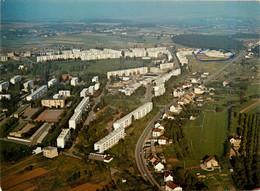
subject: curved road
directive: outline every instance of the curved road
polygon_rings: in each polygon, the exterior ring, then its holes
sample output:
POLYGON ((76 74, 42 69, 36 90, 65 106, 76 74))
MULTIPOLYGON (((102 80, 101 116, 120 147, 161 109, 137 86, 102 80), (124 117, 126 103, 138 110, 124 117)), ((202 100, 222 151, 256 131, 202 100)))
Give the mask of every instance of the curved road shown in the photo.
MULTIPOLYGON (((167 105, 162 106, 162 109, 157 114, 150 122, 145 129, 141 135, 136 145, 135 154, 136 161, 138 169, 140 172, 144 180, 148 181, 153 185, 151 186, 155 186, 159 189, 157 190, 163 190, 163 189, 155 180, 149 170, 147 166, 146 161, 144 157, 143 148, 145 141, 148 137, 153 128, 154 123, 161 117, 166 110, 167 109, 173 104, 177 103, 178 99, 181 99, 179 98, 177 99, 173 99, 173 101, 167 105)), ((205 83, 207 83, 214 78, 232 64, 240 58, 244 53, 244 51, 240 51, 242 52, 229 63, 213 74, 207 78, 204 82, 205 83)), ((187 94, 192 92, 192 88, 191 88, 181 97, 183 97, 187 94)))

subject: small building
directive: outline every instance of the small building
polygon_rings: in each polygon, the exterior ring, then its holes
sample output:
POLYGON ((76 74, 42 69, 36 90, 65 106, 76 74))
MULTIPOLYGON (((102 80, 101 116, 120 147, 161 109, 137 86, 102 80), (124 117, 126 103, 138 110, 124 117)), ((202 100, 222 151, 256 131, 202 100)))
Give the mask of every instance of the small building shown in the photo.
POLYGON ((172 112, 176 114, 178 114, 182 111, 182 107, 178 104, 175 104, 170 107, 170 112, 172 112))
POLYGON ((164 182, 168 183, 169 181, 173 181, 173 177, 169 172, 165 172, 164 175, 164 182))
POLYGON ((153 128, 152 135, 154 137, 158 137, 162 135, 163 134, 163 130, 159 129, 160 128, 155 128, 154 130, 153 128))
POLYGON ((160 162, 158 161, 154 163, 154 168, 156 172, 162 172, 164 169, 164 165, 160 162))
POLYGON ((59 95, 63 96, 64 97, 70 97, 71 95, 70 90, 59 90, 59 95))
POLYGON ((100 83, 96 83, 94 86, 94 90, 97 91, 100 87, 100 83))
POLYGON ((12 114, 13 117, 18 118, 21 116, 27 111, 31 109, 31 104, 24 104, 26 105, 21 105, 17 110, 17 111, 12 114))
POLYGON ((218 162, 215 158, 216 157, 209 157, 204 160, 204 164, 206 168, 211 168, 212 169, 216 167, 219 167, 218 162))
POLYGON ((227 81, 223 81, 223 86, 225 87, 229 85, 229 82, 227 81))
POLYGON ((60 148, 64 148, 66 144, 66 143, 68 140, 71 134, 70 131, 70 129, 62 129, 62 131, 58 137, 57 140, 57 147, 60 148))
POLYGON ((0 92, 4 91, 2 90, 7 90, 9 86, 9 82, 7 80, 6 82, 2 82, 0 85, 0 92))
POLYGON ((243 137, 239 136, 241 137, 232 137, 230 140, 230 144, 235 147, 239 147, 241 142, 241 138, 243 137))
POLYGON ((113 157, 111 156, 107 156, 104 158, 104 162, 107 163, 111 162, 113 159, 113 157))
POLYGON ((58 151, 57 147, 47 146, 49 147, 45 147, 43 150, 43 156, 47 158, 53 158, 58 156, 58 151))
POLYGON ((33 153, 31 154, 36 155, 43 152, 43 149, 40 147, 38 147, 31 152, 33 153))
POLYGON ((149 158, 148 156, 148 161, 152 163, 153 165, 154 163, 155 162, 156 162, 158 158, 155 154, 150 154, 149 158))
POLYGON ((16 84, 16 83, 21 81, 21 75, 16 75, 18 76, 14 76, 14 77, 10 79, 10 81, 12 84, 16 84))
POLYGON ((172 182, 174 181, 170 181, 166 183, 168 184, 165 185, 165 191, 182 191, 182 187, 179 186, 174 183, 172 182))
POLYGON ((164 136, 160 136, 158 139, 158 144, 161 145, 166 145, 167 142, 167 138, 164 136))
POLYGON ((73 77, 71 80, 71 85, 74 86, 78 85, 78 77, 73 77))
POLYGON ((99 79, 98 76, 94 76, 92 79, 92 82, 97 83, 98 83, 99 79))

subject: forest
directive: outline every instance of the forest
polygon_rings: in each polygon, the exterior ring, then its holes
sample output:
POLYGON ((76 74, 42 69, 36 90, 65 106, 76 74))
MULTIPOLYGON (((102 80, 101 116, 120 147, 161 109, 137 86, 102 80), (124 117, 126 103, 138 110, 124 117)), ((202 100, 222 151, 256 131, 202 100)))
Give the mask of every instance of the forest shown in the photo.
POLYGON ((243 43, 235 39, 231 38, 227 36, 206 35, 194 34, 184 34, 186 35, 182 35, 174 36, 172 39, 173 42, 179 44, 190 47, 197 48, 203 48, 218 49, 237 50, 241 50, 243 47, 243 43))

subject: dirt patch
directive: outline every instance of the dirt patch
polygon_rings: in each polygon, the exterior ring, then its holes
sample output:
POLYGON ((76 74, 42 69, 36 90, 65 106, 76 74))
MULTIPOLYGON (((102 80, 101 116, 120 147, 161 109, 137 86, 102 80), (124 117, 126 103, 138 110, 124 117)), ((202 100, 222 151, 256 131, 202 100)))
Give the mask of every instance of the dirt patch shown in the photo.
POLYGON ((27 182, 24 182, 13 187, 12 187, 6 191, 17 191, 24 190, 33 186, 35 186, 28 181, 25 181, 27 182))
POLYGON ((74 188, 70 189, 70 191, 83 191, 81 190, 96 191, 97 189, 101 190, 103 187, 99 185, 88 183, 84 183, 86 184, 83 184, 74 188))
POLYGON ((259 99, 258 101, 245 108, 238 113, 243 113, 249 111, 254 108, 258 106, 259 106, 259 99))
POLYGON ((176 158, 170 158, 169 157, 168 162, 175 163, 177 163, 182 162, 182 161, 176 158))
POLYGON ((39 121, 54 122, 58 122, 61 117, 60 117, 63 111, 62 109, 58 109, 52 110, 48 109, 46 110, 45 110, 39 115, 35 121, 39 121))
POLYGON ((21 183, 29 180, 42 175, 48 173, 49 171, 45 169, 41 168, 37 168, 29 172, 19 176, 20 175, 13 175, 10 177, 2 179, 1 184, 3 190, 5 190, 21 183))

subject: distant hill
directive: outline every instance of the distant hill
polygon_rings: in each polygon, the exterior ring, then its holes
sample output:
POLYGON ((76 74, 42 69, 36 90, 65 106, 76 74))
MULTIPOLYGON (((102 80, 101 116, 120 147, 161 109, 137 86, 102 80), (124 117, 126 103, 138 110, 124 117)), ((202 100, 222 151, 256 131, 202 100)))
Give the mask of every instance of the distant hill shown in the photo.
POLYGON ((221 49, 226 49, 231 50, 231 49, 235 50, 239 50, 243 48, 243 43, 235 39, 231 38, 227 36, 206 35, 194 34, 188 34, 186 35, 182 35, 174 36, 172 39, 174 43, 179 44, 190 47, 197 48, 209 48, 216 49, 214 48, 221 49))

